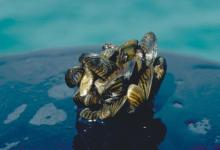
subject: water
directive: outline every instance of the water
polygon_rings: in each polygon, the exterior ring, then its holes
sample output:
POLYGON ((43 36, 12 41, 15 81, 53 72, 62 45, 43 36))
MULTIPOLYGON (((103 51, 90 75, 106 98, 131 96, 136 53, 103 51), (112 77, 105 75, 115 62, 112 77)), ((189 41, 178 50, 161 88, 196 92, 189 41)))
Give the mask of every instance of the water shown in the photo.
MULTIPOLYGON (((64 75, 67 69, 78 64, 78 58, 82 53, 87 51, 94 52, 91 48, 87 49, 83 48, 79 49, 74 48, 72 49, 66 49, 50 51, 46 51, 23 55, 0 58, 0 118, 0 150, 61 150, 71 150, 72 140, 76 132, 75 124, 76 118, 76 107, 73 103, 72 98, 75 92, 74 90, 67 87, 64 82, 64 75), (19 108, 26 106, 22 112, 19 108)), ((220 146, 220 114, 219 110, 220 84, 220 65, 206 60, 165 53, 162 55, 167 59, 168 67, 168 71, 155 100, 155 118, 160 118, 165 124, 167 128, 167 133, 165 139, 160 146, 159 150, 196 150, 200 149, 215 150, 219 150, 220 146)), ((102 140, 103 136, 96 136, 102 140)))
POLYGON ((95 0, 92 1, 88 0, 40 0, 36 1, 32 0, 0 0, 0 55, 24 52, 50 48, 55 48, 79 46, 100 45, 111 40, 114 43, 119 44, 124 41, 131 38, 140 39, 143 34, 148 31, 153 31, 157 34, 161 51, 167 51, 185 53, 215 60, 218 60, 220 45, 219 46, 220 34, 220 21, 219 17, 220 13, 220 0, 214 0, 211 2, 208 0, 187 0, 183 1, 169 0, 137 0, 133 1, 121 0, 113 0, 109 1, 95 0))

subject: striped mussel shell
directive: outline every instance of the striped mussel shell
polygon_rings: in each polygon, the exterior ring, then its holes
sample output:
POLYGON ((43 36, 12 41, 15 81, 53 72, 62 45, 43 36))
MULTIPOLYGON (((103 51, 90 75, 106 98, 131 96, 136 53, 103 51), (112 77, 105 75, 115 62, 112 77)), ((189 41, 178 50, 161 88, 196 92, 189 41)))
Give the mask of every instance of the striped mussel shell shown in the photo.
POLYGON ((102 59, 99 57, 89 57, 84 60, 85 65, 87 66, 89 70, 91 70, 94 74, 103 79, 105 79, 112 73, 118 69, 117 65, 113 62, 106 59, 102 59))
POLYGON ((83 67, 82 69, 80 66, 78 66, 68 69, 65 75, 65 81, 68 87, 72 88, 79 84, 81 80, 84 73, 83 67))
POLYGON ((143 90, 144 96, 145 99, 148 100, 150 92, 151 92, 151 88, 153 80, 154 73, 153 66, 148 66, 150 67, 145 67, 142 74, 141 75, 139 79, 138 86, 143 90))
POLYGON ((102 96, 105 97, 117 97, 123 95, 125 90, 125 81, 124 76, 119 76, 116 78, 111 80, 105 88, 105 91, 102 96))
POLYGON ((85 53, 81 54, 79 58, 79 62, 82 64, 84 64, 89 60, 87 59, 92 59, 90 58, 94 59, 99 58, 99 54, 93 53, 85 53))
POLYGON ((78 91, 77 91, 73 99, 76 105, 84 106, 89 107, 96 107, 101 106, 102 101, 102 97, 100 97, 100 96, 97 92, 93 93, 95 92, 90 92, 85 96, 80 96, 80 92, 78 91))
POLYGON ((97 90, 95 88, 89 92, 85 97, 84 101, 85 105, 90 107, 97 106, 101 105, 102 103, 102 98, 99 94, 97 90))
POLYGON ((128 89, 127 93, 127 97, 129 104, 130 102, 131 107, 135 108, 142 104, 145 99, 144 93, 143 89, 138 86, 134 84, 131 84, 128 89))
POLYGON ((80 113, 80 117, 81 117, 88 120, 95 120, 99 119, 102 120, 114 117, 124 104, 126 100, 123 96, 122 98, 121 98, 113 103, 109 104, 108 103, 104 103, 100 109, 96 110, 94 110, 88 107, 83 109, 80 113))

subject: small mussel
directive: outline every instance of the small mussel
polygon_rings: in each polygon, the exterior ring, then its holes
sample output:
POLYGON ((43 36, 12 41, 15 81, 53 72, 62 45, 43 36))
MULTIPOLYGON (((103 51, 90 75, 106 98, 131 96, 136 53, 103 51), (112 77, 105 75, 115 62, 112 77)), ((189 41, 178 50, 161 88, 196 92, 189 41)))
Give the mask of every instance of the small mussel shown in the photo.
POLYGON ((83 68, 79 67, 81 66, 77 66, 75 67, 74 67, 70 69, 68 69, 65 75, 65 81, 68 87, 72 88, 78 85, 80 82, 82 78, 84 72, 83 68))

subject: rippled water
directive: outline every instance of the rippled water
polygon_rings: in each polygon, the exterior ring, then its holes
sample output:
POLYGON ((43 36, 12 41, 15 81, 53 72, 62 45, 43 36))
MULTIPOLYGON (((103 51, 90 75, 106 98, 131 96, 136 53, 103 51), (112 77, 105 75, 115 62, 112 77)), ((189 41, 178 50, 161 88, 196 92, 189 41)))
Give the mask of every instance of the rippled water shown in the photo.
POLYGON ((165 50, 188 53, 213 59, 218 60, 218 56, 220 47, 219 42, 220 38, 220 21, 219 17, 220 13, 220 4, 219 0, 215 0, 211 2, 208 0, 188 0, 184 1, 168 0, 138 0, 134 1, 118 0, 105 1, 99 0, 92 1, 88 0, 79 1, 77 0, 37 0, 39 1, 21 0, 17 1, 13 0, 0 0, 0 55, 3 54, 51 48, 67 47, 87 45, 99 45, 107 41, 111 41, 118 44, 128 39, 133 38, 139 39, 146 31, 154 31, 158 35, 160 50, 165 50))

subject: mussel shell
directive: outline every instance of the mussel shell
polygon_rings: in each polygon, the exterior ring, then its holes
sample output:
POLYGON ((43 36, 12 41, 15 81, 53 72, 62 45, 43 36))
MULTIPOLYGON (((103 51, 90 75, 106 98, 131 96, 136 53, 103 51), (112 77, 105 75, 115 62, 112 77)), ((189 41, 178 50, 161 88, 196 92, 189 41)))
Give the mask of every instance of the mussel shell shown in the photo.
POLYGON ((150 67, 145 67, 143 68, 143 72, 140 77, 139 80, 138 85, 142 90, 143 88, 144 94, 144 96, 146 100, 149 100, 149 95, 151 91, 151 88, 153 80, 154 71, 153 66, 148 66, 150 67))
POLYGON ((102 102, 102 98, 98 93, 97 91, 92 91, 92 92, 90 91, 87 95, 83 96, 80 96, 80 91, 77 91, 73 99, 73 100, 77 106, 80 106, 94 108, 99 108, 101 106, 102 102))
POLYGON ((99 54, 93 53, 84 53, 80 55, 79 60, 80 63, 83 64, 85 63, 87 59, 93 58, 96 59, 94 58, 99 58, 99 54))
POLYGON ((100 78, 105 79, 111 74, 118 69, 117 65, 113 62, 109 60, 103 59, 102 59, 99 57, 88 57, 84 59, 84 63, 87 67, 90 70, 96 75, 100 78))
POLYGON ((94 76, 92 72, 86 67, 84 69, 85 71, 80 82, 79 90, 80 92, 80 96, 86 96, 89 92, 91 89, 93 85, 94 80, 94 76))
POLYGON ((161 84, 164 79, 164 78, 166 74, 167 68, 167 64, 166 59, 160 56, 156 58, 154 64, 154 75, 152 83, 151 91, 150 92, 149 99, 153 100, 155 95, 156 95, 159 90, 161 84))
POLYGON ((103 51, 100 53, 100 57, 103 59, 106 59, 111 61, 116 62, 117 57, 118 53, 118 47, 114 47, 116 48, 108 48, 103 51))
POLYGON ((149 33, 146 33, 140 41, 139 43, 142 49, 143 48, 144 51, 145 49, 147 53, 150 53, 149 50, 152 50, 154 47, 157 41, 156 35, 152 32, 147 32, 149 33))
POLYGON ((131 84, 128 89, 127 94, 128 102, 130 103, 131 107, 135 108, 142 104, 144 102, 145 98, 144 92, 143 89, 138 86, 134 84, 131 84))
POLYGON ((79 67, 81 66, 77 66, 75 67, 67 70, 67 71, 65 75, 65 81, 68 87, 72 88, 79 84, 79 83, 81 80, 84 72, 83 68, 79 67))
POLYGON ((106 103, 102 105, 102 107, 98 110, 93 110, 88 107, 83 109, 80 113, 80 117, 81 117, 88 120, 95 120, 99 119, 102 120, 114 117, 124 104, 126 100, 125 97, 122 97, 122 98, 118 100, 111 104, 106 104, 106 103))

